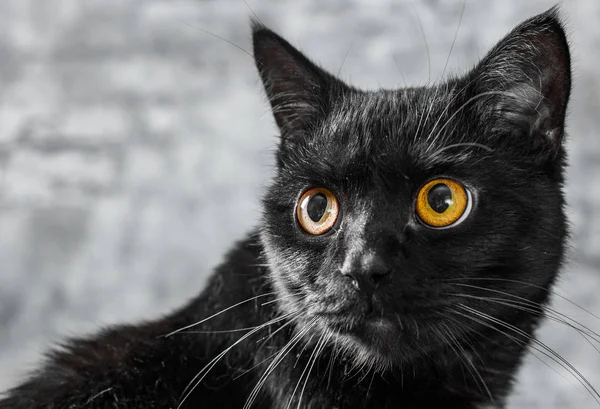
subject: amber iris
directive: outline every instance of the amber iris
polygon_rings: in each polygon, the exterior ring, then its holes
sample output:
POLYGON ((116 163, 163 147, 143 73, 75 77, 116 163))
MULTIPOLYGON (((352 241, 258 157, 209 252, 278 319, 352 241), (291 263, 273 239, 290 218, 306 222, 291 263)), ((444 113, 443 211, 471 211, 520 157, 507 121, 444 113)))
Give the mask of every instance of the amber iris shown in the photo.
POLYGON ((469 204, 470 197, 464 187, 459 183, 453 180, 441 178, 433 180, 424 185, 418 193, 416 205, 416 212, 422 222, 432 227, 441 228, 451 226, 459 221, 465 212, 469 204))
POLYGON ((339 204, 337 199, 333 193, 327 189, 318 187, 312 188, 303 193, 298 202, 296 213, 299 224, 306 232, 312 235, 320 235, 325 233, 332 229, 335 224, 339 214, 339 204))

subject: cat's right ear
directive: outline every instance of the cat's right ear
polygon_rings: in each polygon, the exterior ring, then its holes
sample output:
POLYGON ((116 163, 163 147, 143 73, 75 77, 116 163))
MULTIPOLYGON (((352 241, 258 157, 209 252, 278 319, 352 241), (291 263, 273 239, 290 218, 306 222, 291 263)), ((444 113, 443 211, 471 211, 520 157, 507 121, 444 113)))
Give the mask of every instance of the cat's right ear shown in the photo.
POLYGON ((332 101, 344 85, 338 80, 313 63, 299 51, 285 40, 258 22, 253 20, 252 24, 253 34, 253 47, 255 62, 271 105, 274 117, 284 139, 291 140, 303 134, 311 124, 326 114, 332 101))

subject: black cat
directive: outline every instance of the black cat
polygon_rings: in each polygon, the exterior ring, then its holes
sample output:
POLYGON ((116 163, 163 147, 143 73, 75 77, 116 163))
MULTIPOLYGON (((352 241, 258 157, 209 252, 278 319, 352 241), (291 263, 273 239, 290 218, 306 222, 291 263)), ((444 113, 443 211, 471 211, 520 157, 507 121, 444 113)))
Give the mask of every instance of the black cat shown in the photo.
POLYGON ((264 199, 264 215, 257 230, 233 248, 201 294, 184 308, 155 322, 110 328, 93 338, 70 341, 51 353, 44 367, 0 401, 1 409, 132 408, 379 408, 502 408, 514 375, 528 347, 544 348, 531 335, 540 321, 563 258, 567 233, 563 209, 564 123, 571 85, 569 48, 555 8, 518 25, 469 73, 432 86, 367 92, 350 87, 318 67, 278 35, 255 22, 253 28, 254 57, 281 134, 276 176, 264 199))

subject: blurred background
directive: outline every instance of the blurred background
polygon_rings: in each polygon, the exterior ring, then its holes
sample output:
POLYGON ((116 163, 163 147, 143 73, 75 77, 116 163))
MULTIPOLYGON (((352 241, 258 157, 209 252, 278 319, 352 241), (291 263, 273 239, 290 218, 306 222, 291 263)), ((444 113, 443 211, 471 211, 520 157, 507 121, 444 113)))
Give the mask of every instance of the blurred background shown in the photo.
MULTIPOLYGON (((39 362, 42 353, 51 343, 67 336, 88 334, 101 325, 153 318, 184 303, 202 289, 208 273, 222 259, 224 251, 258 223, 260 196, 272 172, 272 152, 277 142, 276 131, 250 55, 215 35, 250 51, 249 18, 253 13, 329 70, 358 86, 368 88, 423 84, 441 75, 461 17, 464 1, 306 0, 302 1, 230 0, 2 0, 0 12, 0 391, 14 385, 39 362)), ((565 0, 562 5, 573 47, 575 82, 568 124, 570 161, 567 190, 573 234, 572 251, 557 292, 600 316, 600 106, 600 2, 593 0, 565 0)), ((520 21, 552 6, 555 0, 512 0, 482 1, 468 0, 448 66, 452 73, 469 69, 490 47, 520 21)), ((530 356, 519 375, 510 408, 595 408, 599 406, 575 379, 538 354, 530 356)), ((539 332, 539 338, 566 358, 600 389, 600 353, 568 326, 547 322, 539 332)), ((600 320, 556 296, 553 306, 600 333, 600 320)))

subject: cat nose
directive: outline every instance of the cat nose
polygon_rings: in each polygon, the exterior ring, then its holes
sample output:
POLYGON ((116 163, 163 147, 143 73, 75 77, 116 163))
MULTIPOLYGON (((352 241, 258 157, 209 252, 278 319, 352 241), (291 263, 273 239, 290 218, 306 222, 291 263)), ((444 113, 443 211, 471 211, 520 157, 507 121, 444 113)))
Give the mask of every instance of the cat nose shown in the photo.
POLYGON ((391 270, 382 258, 371 254, 366 256, 363 256, 359 262, 349 263, 345 263, 340 270, 342 274, 350 279, 354 288, 367 292, 371 292, 382 284, 386 278, 390 275, 391 270))

